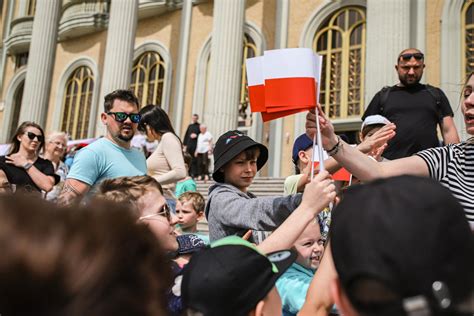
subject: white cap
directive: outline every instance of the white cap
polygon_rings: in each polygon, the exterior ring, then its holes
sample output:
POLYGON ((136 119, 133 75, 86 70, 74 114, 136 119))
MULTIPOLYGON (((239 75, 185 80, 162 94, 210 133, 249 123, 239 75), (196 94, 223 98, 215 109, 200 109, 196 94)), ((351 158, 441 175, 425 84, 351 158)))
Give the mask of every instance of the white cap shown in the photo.
POLYGON ((378 115, 371 115, 366 117, 361 126, 361 131, 367 126, 374 125, 383 124, 381 125, 386 125, 390 123, 391 123, 388 119, 381 115, 376 114, 378 115))

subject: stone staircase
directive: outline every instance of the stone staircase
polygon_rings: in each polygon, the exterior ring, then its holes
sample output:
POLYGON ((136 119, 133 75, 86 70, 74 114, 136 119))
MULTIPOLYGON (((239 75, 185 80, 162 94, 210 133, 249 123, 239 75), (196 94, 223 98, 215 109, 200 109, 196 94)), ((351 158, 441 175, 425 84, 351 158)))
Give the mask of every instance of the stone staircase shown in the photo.
MULTIPOLYGON (((259 177, 255 178, 252 184, 249 188, 249 191, 256 195, 257 197, 266 196, 283 196, 283 186, 285 178, 259 177)), ((196 181, 197 187, 197 191, 202 194, 207 203, 208 189, 215 181, 196 181)), ((198 230, 203 231, 208 231, 207 222, 205 218, 198 224, 198 230)))

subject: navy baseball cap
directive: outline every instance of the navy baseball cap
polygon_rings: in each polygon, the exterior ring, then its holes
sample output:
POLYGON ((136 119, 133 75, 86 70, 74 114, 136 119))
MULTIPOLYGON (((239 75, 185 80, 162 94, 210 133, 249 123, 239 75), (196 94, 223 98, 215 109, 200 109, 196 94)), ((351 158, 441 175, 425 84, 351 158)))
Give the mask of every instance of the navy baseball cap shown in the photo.
POLYGON ((313 142, 306 134, 302 134, 297 138, 296 139, 293 146, 292 156, 292 160, 295 165, 296 165, 299 159, 298 156, 299 151, 304 151, 313 146, 313 142))

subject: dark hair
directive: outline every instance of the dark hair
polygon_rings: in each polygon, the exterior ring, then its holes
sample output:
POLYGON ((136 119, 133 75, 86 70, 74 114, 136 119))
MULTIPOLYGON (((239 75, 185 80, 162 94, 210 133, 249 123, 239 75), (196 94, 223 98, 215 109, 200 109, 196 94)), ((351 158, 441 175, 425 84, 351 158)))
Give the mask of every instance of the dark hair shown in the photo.
POLYGON ((92 316, 107 315, 166 315, 166 293, 171 281, 168 261, 158 242, 152 233, 145 225, 136 225, 136 220, 124 206, 106 204, 97 202, 84 207, 65 209, 40 199, 15 195, 11 196, 0 196, 0 245, 2 245, 2 260, 0 260, 0 304, 2 312, 6 315, 64 315, 73 316, 88 315, 92 316))
POLYGON ((185 164, 187 164, 189 170, 190 166, 191 167, 193 157, 192 159, 192 157, 189 153, 185 152, 183 152, 183 156, 185 164))
POLYGON ((361 136, 364 137, 369 133, 372 129, 385 126, 385 124, 371 124, 373 125, 368 125, 363 128, 361 132, 361 136))
POLYGON ((258 158, 260 151, 259 147, 257 146, 251 146, 243 151, 245 154, 245 158, 246 160, 250 160, 253 159, 258 158))
MULTIPOLYGON (((12 137, 10 143, 10 149, 8 155, 10 155, 18 152, 20 147, 20 141, 18 140, 18 136, 20 136, 24 134, 27 127, 33 127, 38 129, 41 133, 44 138, 44 132, 42 128, 39 124, 30 121, 26 121, 22 123, 21 123, 12 137)), ((44 141, 43 140, 38 148, 37 152, 40 152, 44 145, 44 141)))
POLYGON ((104 98, 104 112, 108 112, 112 109, 113 105, 115 99, 117 99, 131 103, 136 104, 138 110, 139 108, 139 100, 131 90, 123 90, 119 89, 107 94, 104 98))
POLYGON ((175 131, 167 114, 160 106, 152 105, 154 104, 149 104, 144 107, 139 111, 142 117, 140 122, 138 126, 138 130, 146 134, 146 125, 150 126, 154 131, 162 135, 168 132, 170 132, 176 135, 175 131))

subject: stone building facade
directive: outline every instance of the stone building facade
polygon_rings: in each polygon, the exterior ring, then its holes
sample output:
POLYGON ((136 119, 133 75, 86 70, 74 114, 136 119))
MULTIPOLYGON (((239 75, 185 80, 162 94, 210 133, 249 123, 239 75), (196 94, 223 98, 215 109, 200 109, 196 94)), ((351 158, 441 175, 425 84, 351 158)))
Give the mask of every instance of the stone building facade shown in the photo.
POLYGON ((360 126, 360 117, 371 98, 381 87, 397 83, 394 66, 398 52, 407 47, 416 47, 425 52, 426 71, 423 81, 440 87, 446 92, 455 111, 458 130, 465 139, 459 105, 461 87, 466 75, 474 70, 474 0, 157 0, 0 0, 1 17, 0 88, 0 143, 6 143, 20 121, 33 120, 43 125, 47 133, 54 130, 68 131, 74 139, 93 137, 104 133, 99 119, 104 94, 118 88, 130 88, 135 90, 143 105, 152 104, 160 105, 168 112, 177 131, 183 135, 193 113, 197 113, 216 137, 225 130, 238 128, 270 147, 271 159, 261 174, 273 176, 286 176, 292 172, 291 151, 293 139, 304 131, 304 113, 263 124, 259 115, 250 113, 246 86, 244 60, 249 57, 261 55, 264 50, 290 47, 309 47, 325 56, 320 99, 327 114, 332 118, 337 130, 353 136, 360 126))

